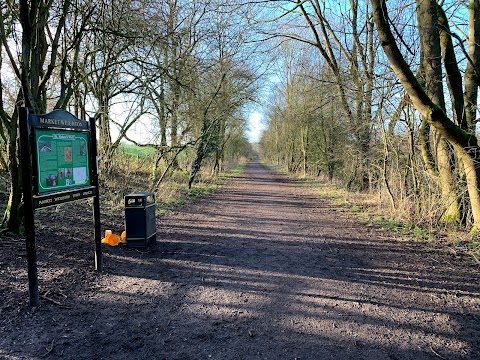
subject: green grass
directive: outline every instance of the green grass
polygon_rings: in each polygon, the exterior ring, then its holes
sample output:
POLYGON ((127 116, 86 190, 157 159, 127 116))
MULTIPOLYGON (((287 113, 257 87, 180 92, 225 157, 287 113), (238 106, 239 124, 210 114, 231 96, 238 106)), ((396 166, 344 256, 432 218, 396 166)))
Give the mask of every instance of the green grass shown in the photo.
POLYGON ((118 146, 118 151, 123 154, 136 157, 138 156, 147 158, 156 156, 155 155, 155 149, 150 147, 143 147, 134 145, 122 144, 118 146))
POLYGON ((480 255, 480 241, 476 240, 469 240, 461 239, 459 240, 457 239, 452 241, 452 245, 456 247, 461 248, 466 251, 480 255))
POLYGON ((468 244, 468 249, 471 251, 478 253, 480 253, 480 242, 478 241, 474 241, 468 244))
POLYGON ((346 208, 351 212, 359 215, 359 223, 366 226, 377 226, 381 229, 405 236, 410 236, 419 241, 431 241, 433 238, 433 234, 429 231, 414 223, 401 221, 392 219, 387 219, 379 215, 373 215, 368 212, 363 205, 354 204, 345 199, 345 195, 342 191, 323 186, 320 185, 317 194, 320 197, 327 200, 333 205, 340 206, 346 208))
POLYGON ((243 174, 247 165, 247 163, 241 163, 243 164, 239 164, 237 167, 222 174, 221 174, 220 178, 222 179, 226 179, 230 178, 243 174))
POLYGON ((397 220, 390 219, 386 219, 379 215, 373 217, 367 222, 364 224, 371 226, 379 226, 383 230, 390 231, 397 234, 402 235, 410 236, 417 240, 426 241, 431 241, 433 238, 433 234, 429 231, 416 224, 409 222, 404 222, 397 220))
POLYGON ((288 171, 283 166, 279 165, 275 165, 263 162, 264 161, 260 161, 261 164, 266 167, 270 169, 271 170, 275 171, 279 173, 286 174, 288 174, 288 171))
POLYGON ((214 192, 219 187, 217 186, 219 185, 215 184, 200 183, 195 185, 195 186, 188 190, 188 193, 187 193, 190 198, 195 198, 201 196, 210 194, 214 192))
POLYGON ((351 212, 358 213, 363 213, 364 211, 362 207, 361 206, 353 205, 350 209, 351 212))

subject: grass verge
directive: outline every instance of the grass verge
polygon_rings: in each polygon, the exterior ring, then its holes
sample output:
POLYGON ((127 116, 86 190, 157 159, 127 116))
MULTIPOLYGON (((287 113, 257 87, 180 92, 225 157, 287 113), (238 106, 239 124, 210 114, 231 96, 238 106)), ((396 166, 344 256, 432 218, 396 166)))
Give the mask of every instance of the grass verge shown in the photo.
MULTIPOLYGON (((192 188, 188 189, 187 181, 176 182, 174 185, 170 182, 163 185, 159 191, 160 193, 157 197, 160 195, 161 201, 157 202, 157 214, 163 214, 180 209, 195 199, 214 193, 220 187, 228 180, 237 176, 241 175, 244 171, 247 164, 243 163, 214 177, 203 177, 197 182, 192 185, 192 188)), ((183 175, 188 178, 188 173, 183 175)))

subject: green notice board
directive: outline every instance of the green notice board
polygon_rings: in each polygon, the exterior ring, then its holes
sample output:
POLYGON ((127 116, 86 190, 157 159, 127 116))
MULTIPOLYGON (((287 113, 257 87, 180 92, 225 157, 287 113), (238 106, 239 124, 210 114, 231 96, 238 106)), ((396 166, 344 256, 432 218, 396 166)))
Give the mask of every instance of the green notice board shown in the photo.
POLYGON ((88 142, 88 133, 70 131, 37 129, 35 133, 35 141, 37 158, 38 178, 38 193, 66 190, 90 185, 88 142))

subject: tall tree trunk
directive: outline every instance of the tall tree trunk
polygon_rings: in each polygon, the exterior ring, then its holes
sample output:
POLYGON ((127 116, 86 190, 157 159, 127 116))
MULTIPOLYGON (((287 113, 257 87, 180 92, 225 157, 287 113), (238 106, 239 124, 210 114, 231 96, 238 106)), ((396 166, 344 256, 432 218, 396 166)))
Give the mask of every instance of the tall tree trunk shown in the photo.
MULTIPOLYGON (((22 215, 21 207, 22 201, 22 184, 21 169, 18 160, 18 155, 17 126, 12 126, 9 135, 8 154, 10 181, 10 192, 8 201, 1 225, 2 228, 5 228, 14 233, 19 234, 21 229, 22 215)), ((16 110, 12 121, 18 118, 18 113, 16 110)))
POLYGON ((160 144, 163 148, 167 148, 167 113, 165 97, 165 86, 163 78, 161 78, 161 87, 159 97, 159 106, 157 112, 157 114, 159 117, 160 137, 161 135, 160 144))
POLYGON ((442 204, 445 208, 443 220, 448 223, 460 223, 462 217, 461 215, 458 197, 455 192, 455 186, 456 180, 453 171, 452 159, 453 155, 448 144, 438 132, 435 128, 432 133, 436 144, 436 155, 441 188, 442 204))
POLYGON ((409 95, 415 107, 425 119, 428 122, 447 140, 453 145, 458 155, 463 161, 469 197, 471 203, 474 226, 475 229, 480 229, 480 196, 479 191, 480 173, 475 165, 479 163, 480 159, 480 148, 474 133, 469 133, 463 130, 447 117, 444 111, 436 104, 432 100, 421 86, 403 57, 396 43, 395 38, 390 28, 388 13, 385 0, 371 0, 373 10, 374 20, 382 46, 392 68, 398 78, 409 95))
POLYGON ((112 168, 112 158, 113 154, 111 152, 112 142, 110 129, 109 108, 109 96, 106 92, 102 92, 101 89, 98 95, 97 93, 97 99, 99 104, 99 108, 96 116, 97 120, 98 132, 99 136, 98 142, 99 154, 99 158, 101 161, 101 166, 102 170, 109 174, 112 168))
POLYGON ((217 140, 215 141, 217 142, 215 152, 215 159, 214 163, 213 172, 214 175, 218 175, 221 171, 223 171, 224 150, 225 140, 225 121, 223 117, 222 115, 222 117, 219 121, 218 128, 217 140))
MULTIPOLYGON (((2 48, 8 56, 11 67, 20 84, 21 91, 15 102, 15 106, 23 105, 29 109, 31 114, 42 114, 47 112, 47 100, 53 85, 57 98, 54 108, 66 108, 71 96, 75 96, 80 100, 77 87, 78 75, 78 56, 85 26, 84 20, 90 17, 93 8, 87 4, 75 8, 72 12, 72 0, 64 0, 60 2, 50 1, 38 1, 18 0, 18 6, 9 7, 13 19, 18 19, 21 27, 21 51, 17 51, 14 57, 8 45, 13 42, 6 35, 4 17, 0 14, 2 48), (82 24, 80 29, 76 28, 78 19, 82 24), (79 11, 86 17, 80 19, 79 11), (51 77, 55 77, 54 85, 51 77), (67 16, 71 21, 67 22, 67 16)), ((2 224, 12 230, 19 229, 21 224, 14 224, 15 219, 21 219, 21 214, 15 213, 20 211, 20 195, 22 191, 19 175, 20 171, 17 159, 17 127, 18 113, 15 109, 10 119, 9 140, 9 168, 11 179, 13 185, 8 206, 2 224)), ((85 94, 82 94, 84 102, 77 101, 76 108, 76 113, 81 118, 85 118, 85 94)))
POLYGON ((478 87, 480 75, 478 71, 480 67, 480 5, 478 0, 473 0, 469 2, 468 10, 469 12, 469 26, 468 49, 469 57, 467 62, 467 66, 464 78, 465 80, 464 103, 467 127, 465 130, 474 133, 476 129, 476 117, 478 93, 478 87))
POLYGON ((211 127, 212 125, 206 116, 204 116, 203 121, 202 127, 202 131, 196 150, 196 155, 194 160, 191 166, 190 175, 188 185, 189 190, 199 173, 203 162, 208 152, 208 147, 210 143, 211 139, 211 127))
MULTIPOLYGON (((440 34, 438 30, 438 23, 437 4, 435 0, 417 0, 417 14, 419 31, 420 35, 422 67, 425 77, 425 85, 427 94, 433 102, 444 112, 446 111, 442 78, 442 54, 440 40, 440 34)), ((453 171, 453 155, 441 133, 434 129, 433 134, 433 139, 436 150, 436 157, 439 174, 442 198, 442 203, 445 208, 443 219, 447 222, 455 222, 459 223, 461 218, 460 209, 458 198, 455 192, 455 177, 453 171)))
MULTIPOLYGON (((22 37, 21 68, 18 74, 20 78, 21 90, 17 98, 17 105, 22 103, 34 113, 40 113, 45 112, 46 102, 45 83, 40 81, 46 77, 43 71, 43 66, 47 52, 45 29, 47 22, 50 3, 46 4, 21 0, 19 4, 20 21, 22 29, 22 37)), ((14 233, 19 233, 23 214, 21 209, 22 193, 21 170, 18 158, 18 112, 15 108, 10 121, 8 150, 9 158, 10 192, 9 198, 2 222, 2 227, 14 233)), ((55 49, 52 54, 52 59, 55 59, 55 49)))
POLYGON ((413 125, 414 121, 413 120, 414 116, 410 116, 410 112, 407 108, 408 115, 407 116, 407 120, 408 134, 407 132, 408 140, 409 155, 408 158, 409 166, 409 170, 411 177, 413 191, 415 204, 415 214, 420 216, 421 210, 421 206, 418 182, 416 173, 415 156, 414 126, 413 125))
POLYGON ((308 130, 309 130, 308 125, 301 129, 301 138, 302 150, 301 148, 303 160, 302 158, 303 166, 303 176, 307 176, 308 164, 308 144, 309 146, 308 139, 308 135, 309 137, 308 130))
POLYGON ((447 17, 441 6, 437 4, 438 27, 440 36, 440 43, 443 61, 445 68, 446 76, 446 80, 452 104, 453 115, 453 119, 456 124, 468 132, 468 128, 465 114, 463 94, 462 79, 460 70, 456 58, 455 51, 452 40, 447 17))

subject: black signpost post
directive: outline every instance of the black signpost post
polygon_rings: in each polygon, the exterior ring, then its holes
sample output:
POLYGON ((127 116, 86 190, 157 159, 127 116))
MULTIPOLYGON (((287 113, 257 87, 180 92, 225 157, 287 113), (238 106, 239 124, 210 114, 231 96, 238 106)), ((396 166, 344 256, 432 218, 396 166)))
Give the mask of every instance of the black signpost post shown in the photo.
POLYGON ((90 150, 91 166, 91 185, 94 186, 97 196, 96 195, 93 200, 94 212, 95 255, 95 269, 100 272, 104 271, 103 270, 103 259, 102 254, 100 214, 99 196, 98 169, 97 170, 98 163, 98 159, 96 142, 96 131, 95 118, 91 117, 89 120, 90 129, 91 131, 91 137, 95 140, 91 142, 90 150))
POLYGON ((30 306, 37 306, 39 302, 34 221, 34 213, 35 209, 56 205, 75 200, 93 197, 94 236, 95 242, 95 269, 101 272, 103 268, 101 245, 99 201, 95 120, 86 121, 80 120, 65 110, 55 110, 47 114, 39 115, 29 114, 28 108, 20 108, 19 128, 20 132, 20 158, 22 171, 23 193, 23 200, 27 254, 30 306))
POLYGON ((28 123, 28 109, 24 108, 20 108, 19 119, 20 145, 20 159, 22 171, 23 201, 26 244, 28 270, 29 292, 29 300, 30 306, 37 306, 39 303, 38 282, 36 249, 34 223, 34 210, 33 203, 31 153, 29 141, 30 135, 30 129, 28 123))

